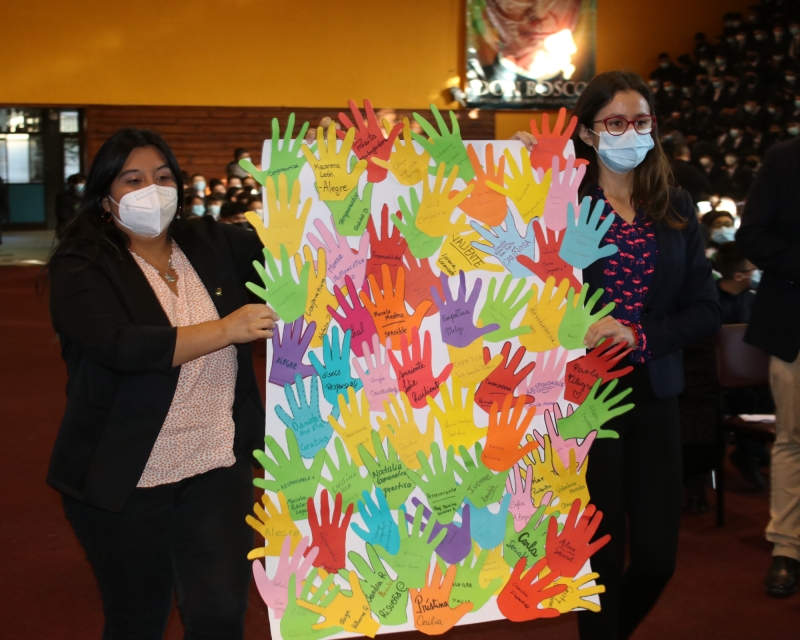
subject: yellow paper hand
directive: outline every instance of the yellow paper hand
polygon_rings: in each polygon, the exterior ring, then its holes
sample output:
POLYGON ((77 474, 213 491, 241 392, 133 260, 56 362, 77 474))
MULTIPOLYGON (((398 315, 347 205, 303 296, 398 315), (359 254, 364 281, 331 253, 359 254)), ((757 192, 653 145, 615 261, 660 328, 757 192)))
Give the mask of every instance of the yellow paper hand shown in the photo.
POLYGON ((316 329, 310 345, 311 349, 323 346, 323 337, 328 333, 331 317, 328 306, 336 310, 339 306, 337 298, 327 287, 326 268, 326 256, 325 249, 320 247, 317 253, 317 259, 315 263, 312 248, 306 245, 303 249, 303 259, 298 252, 294 256, 297 273, 300 273, 304 263, 311 263, 308 280, 308 293, 304 315, 307 324, 316 322, 316 329))
POLYGON ((458 166, 454 167, 443 185, 445 166, 443 162, 438 168, 433 188, 432 190, 427 179, 423 181, 423 193, 416 219, 416 225, 419 230, 432 237, 438 237, 469 230, 469 226, 465 224, 454 224, 449 220, 454 210, 472 191, 474 186, 470 185, 460 192, 457 192, 451 199, 450 194, 458 174, 458 166))
POLYGON ((355 128, 348 129, 347 133, 338 152, 336 151, 337 141, 335 125, 332 121, 327 128, 327 141, 324 136, 322 126, 317 129, 317 144, 319 156, 318 159, 306 145, 301 148, 314 172, 320 200, 339 201, 343 200, 347 197, 356 189, 360 176, 367 168, 367 160, 358 160, 352 172, 348 172, 348 164, 347 160, 352 148, 356 133, 355 128))
MULTIPOLYGON (((551 448, 540 447, 534 450, 523 458, 524 466, 520 466, 520 471, 522 478, 527 479, 527 467, 532 464, 534 477, 531 490, 534 506, 540 506, 547 497, 551 503, 556 500, 545 494, 555 491, 555 487, 559 482, 559 478, 553 467, 554 453, 551 448)), ((526 441, 530 443, 536 441, 531 434, 526 434, 526 441)), ((545 512, 549 514, 557 509, 549 505, 545 512)))
POLYGON ((529 303, 520 325, 530 327, 532 332, 518 336, 521 343, 528 351, 537 352, 543 352, 560 346, 558 335, 558 329, 566 310, 565 300, 567 291, 569 287, 569 279, 563 279, 556 290, 554 277, 549 277, 546 282, 540 299, 537 286, 533 285, 534 294, 529 303))
MULTIPOLYGON (((344 442, 354 463, 360 466, 364 466, 357 445, 362 444, 374 458, 375 452, 372 442, 373 427, 371 422, 369 401, 365 389, 359 393, 360 407, 353 387, 347 387, 348 400, 346 402, 343 394, 339 394, 338 400, 341 422, 331 415, 328 416, 328 421, 344 442)), ((381 441, 386 434, 379 430, 381 441)))
MULTIPOLYGON (((465 347, 457 347, 447 344, 450 362, 453 366, 451 375, 459 379, 461 384, 476 385, 484 380, 503 360, 502 354, 497 354, 486 364, 483 349, 484 338, 478 338, 465 347)), ((482 327, 483 323, 479 320, 477 326, 482 327)))
POLYGON ((273 176, 266 178, 267 222, 266 227, 258 213, 250 211, 245 214, 246 219, 255 229, 263 245, 274 255, 279 255, 281 245, 286 246, 288 254, 299 252, 306 220, 312 204, 311 198, 306 199, 300 210, 300 184, 298 179, 293 183, 290 201, 285 173, 279 174, 277 195, 273 176))
POLYGON ((428 451, 434 439, 434 430, 429 427, 423 435, 415 421, 412 407, 406 394, 400 391, 399 396, 395 394, 390 394, 387 401, 382 402, 386 417, 377 416, 377 421, 382 431, 388 433, 389 440, 403 463, 410 468, 415 470, 421 468, 421 464, 416 454, 420 451, 428 451))
POLYGON ((247 558, 251 560, 268 556, 280 556, 283 541, 287 536, 291 538, 291 544, 289 552, 293 553, 302 538, 301 534, 291 517, 286 498, 282 492, 277 493, 280 507, 276 506, 267 493, 262 494, 262 500, 264 507, 257 503, 253 506, 257 519, 250 515, 246 515, 246 522, 265 539, 265 546, 256 548, 249 552, 247 558))
POLYGON ((324 616, 324 620, 311 626, 315 631, 334 627, 338 628, 343 627, 345 631, 361 634, 374 638, 381 624, 372 618, 368 602, 361 588, 357 572, 352 571, 348 574, 351 591, 349 596, 344 592, 340 591, 333 600, 324 607, 301 599, 297 599, 297 604, 304 608, 324 616))
POLYGON ((482 270, 486 271, 501 272, 506 269, 501 265, 484 261, 484 258, 487 254, 474 246, 473 242, 484 242, 482 236, 477 232, 466 225, 466 218, 462 213, 457 220, 456 226, 470 229, 465 232, 456 232, 447 236, 437 259, 437 266, 449 276, 454 276, 460 271, 482 270))
MULTIPOLYGON (((375 157, 371 158, 371 162, 390 171, 401 185, 412 186, 427 178, 431 156, 423 150, 419 155, 414 147, 408 118, 403 118, 402 143, 399 137, 394 140, 392 153, 388 161, 375 157)), ((391 123, 384 119, 382 124, 387 132, 391 130, 391 123)))
MULTIPOLYGON (((502 555, 503 545, 501 544, 490 551, 482 568, 479 579, 480 585, 485 588, 495 579, 500 578, 502 582, 496 591, 494 595, 500 593, 510 577, 510 570, 502 555)), ((476 543, 475 548, 477 553, 480 548, 476 543)))
POLYGON ((584 598, 606 592, 605 585, 593 585, 585 586, 588 582, 595 581, 600 577, 598 573, 590 573, 583 576, 573 578, 563 577, 556 580, 553 586, 566 585, 567 589, 562 593, 544 601, 543 606, 555 609, 561 613, 566 613, 579 608, 584 608, 593 612, 600 612, 601 606, 584 598))
POLYGON ((555 501, 555 497, 560 498, 556 506, 562 511, 569 509, 574 501, 579 499, 583 505, 588 505, 590 501, 590 496, 586 481, 586 473, 589 461, 588 455, 585 459, 579 473, 575 449, 569 449, 569 468, 564 467, 559 455, 553 451, 549 436, 544 435, 544 446, 548 453, 557 476, 553 486, 554 497, 550 504, 555 501))
POLYGON ((486 183, 489 188, 511 199, 514 203, 522 219, 527 226, 534 217, 542 217, 551 181, 551 172, 534 171, 531 166, 529 153, 524 147, 520 149, 521 167, 516 162, 510 150, 506 149, 504 153, 511 175, 505 177, 506 186, 499 185, 494 183, 486 183))
POLYGON ((436 422, 442 435, 442 442, 445 449, 452 447, 457 450, 460 445, 468 449, 487 434, 487 427, 477 427, 474 418, 474 399, 476 384, 474 383, 462 386, 459 380, 451 376, 450 389, 446 383, 438 385, 442 403, 441 408, 429 395, 427 402, 430 409, 428 416, 428 430, 432 431, 436 422), (462 398, 462 392, 466 388, 466 398, 462 398))

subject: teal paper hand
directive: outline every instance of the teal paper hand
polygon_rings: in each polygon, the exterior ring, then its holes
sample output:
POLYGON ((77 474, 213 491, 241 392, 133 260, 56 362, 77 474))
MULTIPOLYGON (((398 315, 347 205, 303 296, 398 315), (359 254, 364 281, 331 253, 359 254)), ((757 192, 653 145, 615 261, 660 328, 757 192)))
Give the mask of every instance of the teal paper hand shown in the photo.
MULTIPOLYGON (((339 593, 340 587, 334 584, 335 574, 329 574, 320 586, 316 586, 313 595, 311 591, 315 580, 319 574, 319 569, 313 569, 305 581, 299 598, 289 597, 286 609, 280 621, 280 634, 286 640, 318 640, 343 631, 342 627, 332 627, 320 629, 312 628, 320 619, 320 614, 302 607, 296 602, 303 601, 325 608, 333 602, 339 593)), ((297 577, 293 572, 289 577, 288 594, 296 594, 297 577)))
POLYGON ((289 197, 292 188, 306 162, 306 158, 301 152, 303 141, 309 126, 308 121, 303 124, 292 145, 293 132, 295 120, 295 114, 291 113, 288 119, 282 146, 280 142, 280 126, 277 118, 272 118, 272 126, 271 149, 268 167, 260 172, 249 159, 240 160, 238 165, 253 177, 262 185, 266 185, 267 177, 272 177, 277 180, 277 174, 285 173, 289 187, 289 197))
POLYGON ((501 226, 493 226, 490 230, 476 222, 471 222, 472 227, 488 244, 472 241, 472 246, 481 251, 496 258, 509 272, 514 278, 525 278, 532 275, 531 271, 517 260, 518 256, 522 255, 526 256, 534 254, 534 236, 532 232, 533 222, 525 226, 525 234, 521 236, 515 224, 513 213, 509 210, 505 220, 505 229, 501 226))
POLYGON ((421 474, 412 470, 408 470, 408 475, 412 480, 424 493, 432 510, 438 515, 439 521, 443 524, 449 524, 466 495, 467 487, 466 483, 459 484, 455 478, 460 465, 456 462, 453 446, 447 448, 446 464, 443 464, 441 448, 438 443, 432 442, 430 449, 433 466, 429 463, 428 458, 420 451, 416 453, 421 466, 421 474))
POLYGON ((368 492, 363 493, 363 501, 358 501, 358 512, 367 529, 363 528, 353 521, 350 526, 353 531, 368 544, 382 547, 385 551, 393 555, 398 553, 400 544, 399 529, 392 515, 383 490, 377 488, 375 492, 377 500, 373 500, 368 492))
POLYGON ((423 117, 414 111, 413 117, 429 138, 412 131, 412 136, 434 160, 434 169, 429 169, 433 174, 440 163, 446 163, 446 172, 449 176, 454 166, 458 166, 460 176, 466 183, 474 179, 475 175, 465 146, 461 137, 459 124, 454 111, 450 111, 450 116, 452 131, 448 129, 444 119, 435 105, 431 104, 430 108, 439 128, 439 132, 423 117))
POLYGON ((493 549, 504 542, 506 531, 506 525, 512 494, 506 493, 503 498, 498 513, 493 513, 488 506, 481 508, 475 507, 467 497, 464 504, 470 505, 471 519, 471 534, 474 541, 483 549, 493 549))
POLYGON ((567 224, 559 253, 559 257, 574 268, 584 269, 597 260, 605 258, 617 253, 618 247, 612 244, 599 245, 616 217, 614 213, 610 213, 602 223, 600 217, 606 204, 602 199, 598 199, 595 207, 591 211, 591 199, 588 195, 582 200, 577 221, 575 215, 574 206, 570 201, 567 205, 567 224))
POLYGON ((287 451, 271 436, 265 436, 265 442, 272 455, 271 459, 263 450, 254 450, 253 455, 261 465, 274 479, 258 478, 252 480, 255 486, 274 493, 283 492, 286 498, 292 520, 296 521, 307 518, 307 498, 315 494, 323 465, 327 456, 325 450, 321 450, 314 458, 311 467, 307 468, 302 458, 294 432, 290 429, 286 429, 287 451))
POLYGON ((372 478, 368 475, 363 477, 359 466, 349 459, 341 438, 336 438, 334 443, 337 461, 328 453, 326 460, 326 466, 331 476, 330 480, 321 475, 320 482, 328 491, 331 495, 342 494, 342 500, 344 504, 356 504, 364 493, 371 493, 373 486, 372 478))
POLYGON ((476 611, 483 607, 494 594, 503 584, 502 578, 495 578, 486 586, 482 586, 480 580, 480 574, 489 554, 489 550, 484 548, 476 558, 474 548, 462 562, 457 565, 455 580, 450 594, 449 603, 450 607, 454 608, 463 603, 473 603, 472 612, 476 611))
MULTIPOLYGON (((522 557, 527 559, 527 565, 532 565, 538 560, 545 557, 545 544, 547 536, 549 517, 558 519, 560 512, 555 511, 546 519, 545 512, 549 506, 542 504, 534 513, 524 528, 520 532, 515 532, 514 517, 509 513, 507 517, 503 558, 508 565, 513 568, 522 557)), ((558 525, 559 532, 563 529, 563 525, 558 525)))
POLYGON ((573 438, 586 438, 591 431, 598 431, 597 438, 619 438, 618 433, 610 429, 603 429, 602 426, 608 421, 633 409, 635 405, 631 403, 619 406, 615 406, 631 393, 630 387, 613 396, 610 395, 618 383, 617 379, 612 380, 598 396, 598 392, 603 381, 600 377, 594 384, 587 397, 574 413, 559 420, 558 425, 560 437, 565 440, 573 438))
POLYGON ((310 382, 311 386, 310 401, 307 400, 305 384, 301 375, 296 373, 294 385, 284 385, 284 393, 289 406, 290 415, 280 404, 274 408, 279 419, 296 434, 300 451, 302 457, 308 459, 314 458, 318 452, 326 447, 333 434, 333 430, 328 421, 322 419, 319 406, 319 378, 311 375, 310 382), (295 397, 295 387, 297 396, 295 397))
POLYGON ((490 342, 499 342, 532 332, 531 327, 527 325, 512 327, 512 323, 519 313, 523 310, 534 295, 534 291, 524 279, 519 279, 513 291, 507 292, 514 277, 510 274, 505 277, 496 295, 495 292, 496 279, 491 279, 488 288, 487 298, 479 314, 479 319, 483 321, 483 326, 497 324, 501 327, 483 336, 484 340, 490 342))
POLYGON ((456 466, 456 472, 459 476, 463 485, 467 485, 466 495, 469 495, 474 505, 480 508, 499 501, 502 497, 508 473, 496 473, 487 468, 481 459, 482 453, 482 446, 479 442, 474 445, 475 459, 463 445, 459 447, 459 454, 465 464, 456 466))
MULTIPOLYGON (((363 195, 359 197, 358 188, 354 188, 352 192, 343 200, 324 200, 330 210, 336 230, 342 236, 362 236, 365 232, 370 216, 372 191, 374 185, 371 181, 363 188, 363 195)), ((358 160, 354 155, 350 160, 350 173, 354 171, 358 160)))
POLYGON ((407 473, 409 471, 407 467, 401 460, 389 440, 385 440, 387 448, 385 451, 378 431, 373 431, 371 435, 372 442, 375 453, 374 457, 367 448, 362 445, 358 445, 360 456, 378 490, 385 494, 389 507, 396 510, 404 503, 415 487, 414 483, 407 473))
POLYGON ((575 289, 570 287, 567 294, 567 303, 564 315, 558 329, 558 338, 562 347, 569 350, 585 348, 584 339, 589 328, 593 323, 610 314, 615 307, 614 303, 608 303, 599 311, 593 315, 592 311, 603 294, 603 288, 598 288, 586 303, 586 298, 590 287, 588 283, 584 283, 577 301, 575 299, 575 289))
POLYGON ((330 338, 327 334, 323 338, 323 352, 324 364, 321 363, 313 351, 309 353, 309 360, 317 373, 323 381, 322 389, 324 398, 332 405, 331 415, 338 418, 340 414, 338 400, 340 393, 347 401, 348 397, 347 389, 351 387, 356 391, 360 390, 363 386, 361 380, 351 375, 350 356, 351 330, 344 332, 341 345, 339 339, 339 328, 335 326, 330 329, 330 338))
MULTIPOLYGON (((392 578, 372 544, 367 543, 366 548, 369 563, 360 555, 352 550, 348 555, 360 579, 362 588, 371 609, 378 617, 383 625, 390 626, 404 624, 407 620, 408 586, 399 578, 392 578)), ((349 580, 349 572, 340 569, 339 574, 349 580)))
POLYGON ((397 197, 403 219, 396 212, 390 215, 392 222, 406 240, 411 254, 416 258, 421 260, 433 256, 441 247, 444 237, 430 236, 418 229, 416 222, 420 204, 419 197, 415 189, 411 188, 409 192, 409 206, 402 196, 397 197))
POLYGON ((245 283, 248 289, 273 307, 283 321, 289 323, 293 322, 303 315, 305 309, 308 292, 308 282, 310 263, 305 263, 301 269, 296 281, 293 276, 288 253, 284 244, 280 246, 281 268, 279 272, 273 254, 265 248, 263 252, 269 269, 268 273, 257 260, 253 264, 263 283, 263 288, 251 282, 245 283))

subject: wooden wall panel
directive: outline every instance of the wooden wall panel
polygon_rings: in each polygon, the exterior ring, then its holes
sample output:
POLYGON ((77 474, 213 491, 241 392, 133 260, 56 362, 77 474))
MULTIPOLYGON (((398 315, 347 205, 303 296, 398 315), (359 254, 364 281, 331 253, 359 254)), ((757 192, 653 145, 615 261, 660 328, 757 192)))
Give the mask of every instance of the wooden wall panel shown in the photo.
MULTIPOLYGON (((315 125, 325 116, 335 117, 341 109, 349 114, 349 109, 189 107, 88 106, 86 110, 86 131, 89 163, 103 142, 118 129, 131 126, 155 130, 162 135, 174 151, 182 169, 190 174, 201 173, 208 179, 224 177, 226 165, 233 160, 233 149, 240 147, 247 148, 257 164, 260 160, 262 142, 271 136, 271 119, 277 118, 283 131, 290 113, 294 112, 298 123, 308 121, 315 125)), ((455 112, 464 139, 494 139, 494 113, 490 111, 473 111, 460 110, 455 112)), ((387 117, 394 122, 408 116, 415 127, 411 110, 378 110, 379 117, 387 117)), ((433 121, 430 111, 420 110, 421 115, 433 121)))

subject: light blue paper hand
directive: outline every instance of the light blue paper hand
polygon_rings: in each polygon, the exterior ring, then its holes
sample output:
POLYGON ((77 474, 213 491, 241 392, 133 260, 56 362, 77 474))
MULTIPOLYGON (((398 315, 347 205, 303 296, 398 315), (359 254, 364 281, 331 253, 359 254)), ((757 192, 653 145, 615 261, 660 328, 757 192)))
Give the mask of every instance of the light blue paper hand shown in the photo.
POLYGON ((310 401, 307 400, 305 385, 300 374, 295 374, 295 385, 284 385, 284 393, 289 406, 289 413, 280 405, 276 406, 275 411, 280 420, 295 433, 302 457, 308 459, 314 458, 319 451, 325 448, 333 434, 333 430, 328 421, 322 419, 319 404, 319 377, 313 375, 310 379, 311 386, 310 401), (294 389, 296 388, 296 399, 294 389))
POLYGON ((530 270, 517 261, 517 257, 521 255, 529 256, 534 254, 534 236, 532 232, 533 222, 525 226, 524 236, 520 235, 515 223, 513 214, 509 210, 505 219, 505 229, 501 226, 491 227, 491 231, 477 222, 471 222, 472 227, 488 244, 472 242, 472 246, 481 251, 496 258, 510 273, 514 278, 525 278, 533 275, 530 270))
POLYGON ((470 505, 472 521, 471 526, 472 539, 483 549, 487 550, 495 548, 503 542, 505 537, 508 511, 512 495, 506 492, 500 504, 498 513, 494 513, 490 510, 490 506, 479 508, 472 504, 467 497, 464 503, 470 505))
POLYGON ((357 502, 358 512, 366 527, 366 530, 355 522, 351 523, 350 527, 359 537, 369 544, 382 547, 385 551, 393 555, 398 554, 400 543, 400 536, 398 526, 394 519, 382 489, 376 487, 375 494, 377 499, 373 499, 369 493, 363 492, 363 500, 357 502))
POLYGON ((559 257, 571 266, 583 270, 596 261, 615 254, 618 250, 618 246, 611 244, 606 244, 599 246, 615 218, 615 214, 611 213, 601 223, 601 215, 605 205, 604 201, 599 198, 592 211, 591 204, 591 199, 588 195, 582 200, 577 221, 574 212, 574 206, 571 202, 567 204, 567 224, 559 252, 559 257))
POLYGON ((340 394, 348 401, 347 388, 352 387, 356 392, 363 387, 361 380, 352 376, 350 366, 350 352, 351 330, 344 332, 342 343, 339 342, 339 328, 334 326, 330 332, 330 337, 326 335, 323 339, 323 350, 324 366, 313 351, 309 353, 309 360, 317 373, 323 381, 323 396, 332 405, 331 414, 338 419, 340 414, 338 400, 340 394))

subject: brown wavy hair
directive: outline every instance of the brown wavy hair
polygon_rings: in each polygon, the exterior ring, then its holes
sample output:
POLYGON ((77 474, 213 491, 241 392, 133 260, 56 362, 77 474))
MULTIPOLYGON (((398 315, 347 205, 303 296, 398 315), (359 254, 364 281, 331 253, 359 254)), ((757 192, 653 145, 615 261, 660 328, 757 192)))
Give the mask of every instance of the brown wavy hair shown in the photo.
MULTIPOLYGON (((654 129, 653 135, 654 146, 639 165, 634 170, 631 205, 636 209, 643 207, 645 215, 653 221, 675 228, 682 228, 686 223, 674 210, 671 204, 669 190, 672 179, 672 171, 654 129)), ((636 91, 648 102, 651 115, 655 113, 654 97, 649 87, 637 73, 621 70, 603 73, 592 79, 579 97, 573 112, 579 123, 588 129, 594 129, 594 121, 598 112, 611 102, 618 92, 636 91)), ((593 147, 585 143, 579 136, 579 126, 572 136, 577 157, 588 161, 587 169, 580 191, 581 198, 597 183, 599 174, 597 153, 593 147)))

